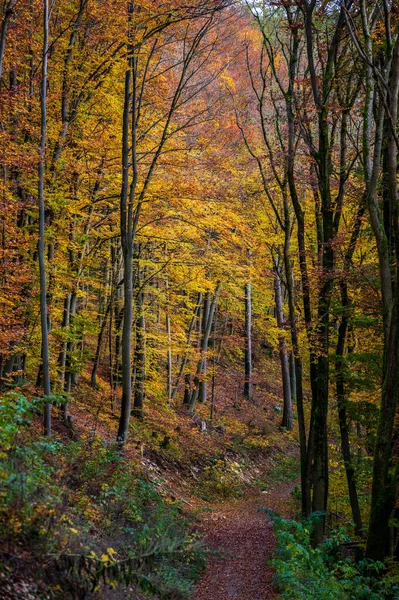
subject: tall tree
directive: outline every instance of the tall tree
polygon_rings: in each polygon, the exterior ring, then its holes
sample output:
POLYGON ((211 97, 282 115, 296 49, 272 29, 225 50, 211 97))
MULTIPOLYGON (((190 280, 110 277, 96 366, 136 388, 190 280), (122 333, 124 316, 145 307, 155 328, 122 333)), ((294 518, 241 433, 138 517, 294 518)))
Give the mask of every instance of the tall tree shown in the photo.
POLYGON ((49 15, 48 0, 44 0, 43 9, 43 46, 41 80, 40 95, 41 117, 41 128, 38 173, 39 230, 38 253, 40 276, 40 302, 42 354, 43 391, 46 398, 44 409, 44 429, 47 436, 51 436, 51 406, 49 401, 49 397, 51 392, 50 379, 49 351, 48 328, 47 301, 47 290, 45 256, 45 200, 44 196, 46 153, 47 133, 47 100, 49 33, 49 15))

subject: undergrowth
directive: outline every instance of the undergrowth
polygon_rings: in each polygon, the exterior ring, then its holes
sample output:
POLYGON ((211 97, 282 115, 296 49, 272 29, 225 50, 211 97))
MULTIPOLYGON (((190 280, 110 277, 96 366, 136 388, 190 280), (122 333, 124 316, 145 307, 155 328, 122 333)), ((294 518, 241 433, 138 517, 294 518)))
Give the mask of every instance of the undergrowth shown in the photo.
POLYGON ((204 550, 197 535, 192 533, 191 523, 183 513, 180 505, 163 494, 161 482, 150 481, 131 458, 121 453, 119 448, 107 445, 98 436, 65 443, 57 440, 49 441, 35 434, 31 419, 42 410, 42 399, 29 400, 15 393, 2 397, 0 405, 0 537, 2 560, 10 577, 23 568, 23 556, 29 553, 30 560, 37 561, 36 575, 46 598, 83 598, 100 590, 102 586, 116 587, 120 585, 137 587, 160 598, 186 598, 191 592, 195 581, 204 564, 204 550), (6 561, 12 554, 14 562, 12 570, 6 561))
POLYGON ((204 468, 199 481, 197 495, 206 501, 222 498, 235 498, 240 497, 244 489, 243 474, 243 466, 235 461, 230 461, 226 459, 214 459, 212 463, 204 468))
POLYGON ((311 523, 301 523, 283 518, 271 513, 277 541, 277 549, 274 555, 273 564, 276 570, 275 581, 283 600, 343 600, 399 600, 399 577, 386 575, 386 567, 383 563, 366 560, 356 561, 345 549, 345 544, 351 540, 343 530, 336 532, 317 548, 311 546, 311 523))

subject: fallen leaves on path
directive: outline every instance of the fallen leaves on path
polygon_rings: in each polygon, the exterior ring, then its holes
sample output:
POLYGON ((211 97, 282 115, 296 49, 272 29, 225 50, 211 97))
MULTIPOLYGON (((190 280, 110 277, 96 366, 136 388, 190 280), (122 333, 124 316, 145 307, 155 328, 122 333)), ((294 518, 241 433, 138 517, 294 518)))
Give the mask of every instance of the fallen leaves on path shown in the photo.
POLYGON ((279 596, 272 584, 273 569, 269 563, 275 546, 275 540, 270 517, 263 511, 259 511, 260 507, 277 509, 281 501, 288 497, 292 484, 281 487, 267 494, 258 493, 248 499, 226 503, 216 506, 213 512, 203 516, 201 528, 206 537, 206 541, 212 553, 208 562, 207 570, 200 581, 194 596, 194 600, 271 600, 279 596))

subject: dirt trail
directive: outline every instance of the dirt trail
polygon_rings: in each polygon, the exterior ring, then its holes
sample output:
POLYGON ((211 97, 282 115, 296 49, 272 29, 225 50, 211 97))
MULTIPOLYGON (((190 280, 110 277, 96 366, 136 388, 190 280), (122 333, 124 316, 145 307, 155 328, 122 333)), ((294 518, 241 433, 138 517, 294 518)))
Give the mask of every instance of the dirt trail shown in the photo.
POLYGON ((207 570, 198 585, 193 600, 271 600, 279 596, 272 586, 273 568, 268 564, 275 546, 275 541, 270 518, 264 511, 259 512, 259 507, 271 508, 280 511, 281 505, 287 498, 293 485, 288 484, 266 494, 258 493, 245 500, 226 503, 216 506, 213 512, 203 516, 201 530, 205 533, 208 546, 215 554, 210 556, 207 570))

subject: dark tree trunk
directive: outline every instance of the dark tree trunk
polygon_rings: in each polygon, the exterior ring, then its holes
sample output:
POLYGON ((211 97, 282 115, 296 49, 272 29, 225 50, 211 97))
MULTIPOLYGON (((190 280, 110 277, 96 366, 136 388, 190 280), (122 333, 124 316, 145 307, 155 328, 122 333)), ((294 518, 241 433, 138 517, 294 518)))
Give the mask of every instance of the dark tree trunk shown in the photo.
POLYGON ((188 373, 184 375, 185 387, 184 392, 183 405, 184 405, 188 406, 190 402, 190 398, 192 390, 191 389, 191 375, 192 374, 188 373))
MULTIPOLYGON (((67 346, 67 341, 65 338, 62 343, 61 349, 58 360, 58 364, 60 376, 61 389, 65 389, 65 374, 66 368, 67 346)), ((68 331, 70 319, 70 312, 71 294, 69 293, 65 296, 62 325, 63 332, 66 337, 68 335, 68 331)))
MULTIPOLYGON (((132 62, 129 57, 129 64, 125 76, 125 97, 123 119, 122 148, 122 186, 120 200, 120 222, 123 264, 124 298, 122 336, 122 392, 121 411, 117 436, 117 441, 123 445, 127 440, 131 410, 132 392, 131 341, 131 334, 133 318, 133 209, 131 195, 129 191, 129 128, 132 62)), ((135 117, 133 112, 133 120, 135 117)))
POLYGON ((341 438, 341 451, 344 462, 353 521, 355 525, 355 532, 358 536, 362 535, 363 528, 355 478, 355 473, 349 439, 349 429, 347 420, 345 387, 343 354, 347 330, 347 320, 344 316, 339 327, 336 355, 336 384, 337 400, 339 423, 341 438))
POLYGON ((104 316, 101 324, 100 329, 98 336, 96 350, 94 359, 93 364, 91 376, 91 383, 92 387, 97 388, 97 373, 100 361, 101 349, 106 327, 111 310, 113 298, 113 292, 111 292, 111 296, 108 302, 104 316))
POLYGON ((137 304, 136 308, 137 312, 136 323, 136 339, 134 357, 135 378, 134 383, 134 401, 132 415, 138 418, 143 418, 144 414, 143 411, 145 395, 145 368, 146 364, 145 357, 146 353, 145 348, 145 326, 144 303, 144 294, 141 290, 137 296, 137 304))
POLYGON ((206 327, 204 330, 204 334, 201 341, 201 355, 197 365, 197 368, 194 380, 194 387, 191 393, 189 405, 189 409, 190 415, 194 413, 195 408, 198 397, 201 378, 203 371, 204 358, 206 358, 206 354, 208 350, 209 338, 210 337, 215 310, 218 300, 221 286, 219 281, 213 298, 211 303, 206 327))
POLYGON ((2 22, 0 36, 0 82, 1 82, 3 70, 3 63, 6 41, 7 33, 9 25, 10 20, 13 13, 13 8, 16 0, 9 0, 5 5, 3 20, 2 22))
POLYGON ((245 366, 244 395, 248 400, 252 400, 252 309, 251 286, 251 282, 247 282, 245 286, 245 352, 244 356, 245 366))
MULTIPOLYGON (((48 327, 47 302, 47 291, 45 257, 45 202, 44 195, 45 173, 46 150, 47 136, 47 86, 48 56, 48 29, 49 25, 48 0, 44 0, 43 25, 44 38, 43 45, 42 72, 40 96, 41 112, 41 139, 40 144, 38 173, 39 179, 38 189, 39 209, 39 234, 38 253, 40 276, 40 308, 41 320, 42 354, 43 392, 45 397, 49 397, 51 392, 50 377, 49 352, 48 327)), ((51 406, 49 401, 46 401, 44 408, 44 427, 45 435, 51 436, 51 406)))
POLYGON ((69 317, 68 321, 69 323, 69 327, 68 334, 69 338, 67 342, 66 353, 65 383, 65 392, 70 393, 72 389, 74 368, 73 361, 73 353, 75 346, 74 340, 75 336, 74 319, 76 315, 77 309, 77 303, 78 299, 76 290, 72 291, 70 300, 69 317))
POLYGON ((202 303, 202 291, 198 295, 196 307, 193 315, 189 325, 187 336, 187 349, 181 362, 180 369, 174 384, 174 388, 172 394, 173 401, 176 397, 179 383, 184 372, 185 367, 187 363, 189 350, 191 339, 192 333, 194 329, 195 324, 200 312, 202 303))
MULTIPOLYGON (((283 411, 282 426, 290 430, 292 429, 292 405, 290 381, 289 361, 286 341, 284 336, 280 336, 279 341, 279 354, 282 372, 283 392, 283 411)), ((285 324, 284 319, 281 280, 278 264, 275 259, 274 264, 275 303, 278 328, 283 329, 285 324)))
POLYGON ((386 170, 385 176, 387 183, 391 219, 385 232, 385 245, 379 249, 381 265, 390 251, 388 240, 392 240, 391 245, 395 252, 394 263, 391 273, 391 285, 393 302, 391 314, 389 319, 389 306, 385 306, 385 323, 389 322, 389 333, 385 341, 384 364, 384 378, 379 420, 374 455, 371 505, 366 555, 375 560, 382 560, 389 552, 388 541, 391 535, 390 522, 396 503, 398 492, 399 463, 393 461, 395 415, 399 401, 399 282, 399 217, 397 171, 398 160, 397 129, 399 89, 399 38, 396 38, 389 81, 388 110, 385 117, 390 122, 386 160, 383 165, 386 170))

